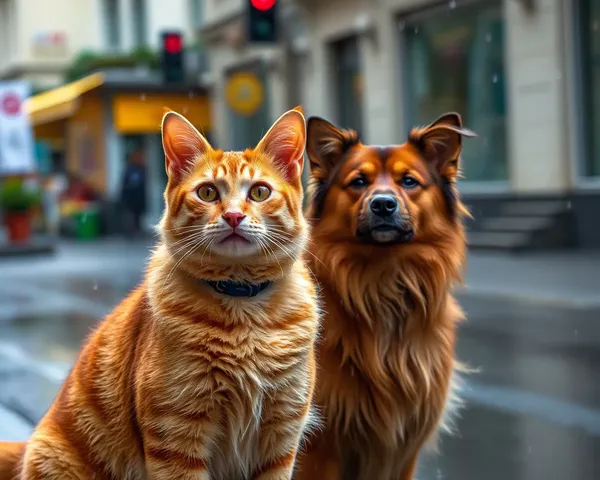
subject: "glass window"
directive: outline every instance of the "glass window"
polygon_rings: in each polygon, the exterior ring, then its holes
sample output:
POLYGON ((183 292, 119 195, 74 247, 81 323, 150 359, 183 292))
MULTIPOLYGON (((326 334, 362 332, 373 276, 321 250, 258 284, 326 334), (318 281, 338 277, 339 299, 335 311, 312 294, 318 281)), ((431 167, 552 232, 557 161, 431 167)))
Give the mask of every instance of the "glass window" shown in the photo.
POLYGON ((405 97, 407 118, 410 125, 425 125, 447 111, 455 111, 461 113, 465 125, 476 131, 479 136, 464 143, 462 162, 462 168, 467 181, 507 180, 506 104, 505 93, 504 42, 504 32, 501 2, 495 1, 434 11, 403 20, 400 24, 406 46, 404 67, 406 83, 405 97))
POLYGON ((106 42, 108 47, 118 49, 121 45, 119 2, 118 0, 104 0, 103 4, 104 6, 104 22, 106 42))
POLYGON ((333 75, 334 85, 334 92, 337 112, 337 121, 342 127, 355 129, 360 135, 363 126, 362 111, 363 94, 362 93, 362 73, 361 58, 358 37, 354 36, 332 44, 333 61, 334 69, 333 75))
POLYGON ((585 161, 583 171, 585 176, 600 176, 600 135, 597 134, 600 128, 600 0, 582 0, 579 5, 579 17, 582 26, 579 30, 581 37, 581 45, 583 74, 582 78, 583 88, 582 95, 583 127, 585 135, 586 147, 584 154, 585 161))
POLYGON ((135 46, 147 46, 147 17, 146 0, 133 0, 132 9, 133 7, 133 26, 134 42, 135 46))

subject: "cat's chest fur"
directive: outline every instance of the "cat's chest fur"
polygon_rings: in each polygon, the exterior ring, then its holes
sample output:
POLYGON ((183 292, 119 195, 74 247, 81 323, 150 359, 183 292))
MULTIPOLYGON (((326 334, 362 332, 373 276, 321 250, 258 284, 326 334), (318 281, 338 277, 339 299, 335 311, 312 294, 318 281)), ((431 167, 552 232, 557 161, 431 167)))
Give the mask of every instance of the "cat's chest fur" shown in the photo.
POLYGON ((180 325, 188 325, 189 329, 185 334, 169 328, 162 347, 154 350, 163 353, 158 361, 162 364, 164 382, 159 391, 178 420, 197 416, 200 420, 181 423, 184 444, 191 445, 208 432, 213 439, 210 456, 211 478, 246 479, 258 465, 260 448, 265 424, 275 417, 282 403, 306 404, 309 398, 307 369, 308 353, 314 341, 316 329, 316 311, 289 305, 273 318, 267 319, 267 315, 256 307, 246 310, 264 321, 252 323, 251 318, 244 318, 240 321, 225 323, 205 314, 196 316, 192 325, 188 318, 181 318, 180 325))

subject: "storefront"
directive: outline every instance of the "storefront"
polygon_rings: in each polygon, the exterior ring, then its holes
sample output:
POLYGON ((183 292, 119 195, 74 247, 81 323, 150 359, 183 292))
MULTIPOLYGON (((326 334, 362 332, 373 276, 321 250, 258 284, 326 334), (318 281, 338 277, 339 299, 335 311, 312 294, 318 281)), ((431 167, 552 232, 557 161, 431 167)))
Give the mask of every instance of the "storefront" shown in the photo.
POLYGON ((466 125, 476 128, 479 137, 464 144, 462 163, 465 180, 472 182, 506 182, 508 178, 506 112, 506 83, 504 59, 504 26, 501 0, 493 0, 475 3, 463 3, 453 8, 446 6, 424 10, 415 15, 400 18, 400 23, 405 91, 403 97, 407 125, 425 125, 446 111, 460 112, 466 125))
POLYGON ((135 151, 141 152, 146 168, 147 205, 146 224, 155 225, 162 213, 163 205, 162 193, 166 184, 166 177, 160 135, 161 120, 166 108, 182 113, 200 130, 208 133, 211 128, 209 105, 207 95, 198 88, 168 86, 161 84, 127 85, 110 82, 101 72, 50 91, 31 97, 26 105, 33 125, 36 139, 63 146, 63 174, 84 184, 99 198, 106 212, 109 230, 119 229, 118 208, 123 171, 130 155, 135 151))

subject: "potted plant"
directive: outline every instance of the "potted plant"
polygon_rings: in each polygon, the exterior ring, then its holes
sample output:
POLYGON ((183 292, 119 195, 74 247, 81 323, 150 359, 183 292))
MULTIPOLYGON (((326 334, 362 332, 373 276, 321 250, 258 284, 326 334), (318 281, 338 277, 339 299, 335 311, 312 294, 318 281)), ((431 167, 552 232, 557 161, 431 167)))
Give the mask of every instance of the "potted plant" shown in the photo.
POLYGON ((14 243, 19 243, 26 242, 31 237, 31 209, 40 203, 40 194, 38 190, 28 187, 22 179, 11 178, 6 180, 0 184, 0 207, 2 210, 5 225, 8 231, 9 240, 14 243))

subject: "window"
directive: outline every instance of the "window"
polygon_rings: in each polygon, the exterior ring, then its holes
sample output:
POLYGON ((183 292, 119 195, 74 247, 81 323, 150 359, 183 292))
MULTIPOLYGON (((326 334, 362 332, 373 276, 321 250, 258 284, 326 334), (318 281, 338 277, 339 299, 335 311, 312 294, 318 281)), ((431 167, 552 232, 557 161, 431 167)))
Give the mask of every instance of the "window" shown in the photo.
POLYGON ((146 0, 133 0, 132 9, 134 44, 136 46, 147 46, 147 15, 146 0))
POLYGON ((119 5, 119 0, 104 0, 103 4, 104 8, 104 16, 105 38, 107 47, 115 49, 120 48, 121 44, 120 18, 119 5))
POLYGON ((363 101, 362 88, 362 71, 360 50, 358 37, 354 36, 338 42, 334 43, 332 47, 334 71, 334 92, 336 104, 337 121, 342 127, 355 129, 360 135, 363 125, 362 105, 363 101))
POLYGON ((579 30, 581 42, 582 64, 582 102, 583 124, 585 147, 583 156, 585 160, 582 173, 587 176, 600 177, 600 136, 598 132, 600 128, 600 0, 584 0, 579 3, 579 21, 581 26, 579 30))
POLYGON ((504 54, 504 31, 501 1, 494 1, 450 9, 435 10, 401 21, 400 26, 404 42, 405 61, 404 66, 406 90, 405 94, 406 114, 409 125, 425 125, 447 111, 455 111, 460 113, 466 126, 475 130, 479 137, 465 141, 462 158, 462 168, 467 181, 505 181, 508 175, 507 166, 506 115, 504 54))
POLYGON ((189 0, 190 17, 193 29, 196 29, 202 27, 204 23, 204 4, 205 0, 189 0))

